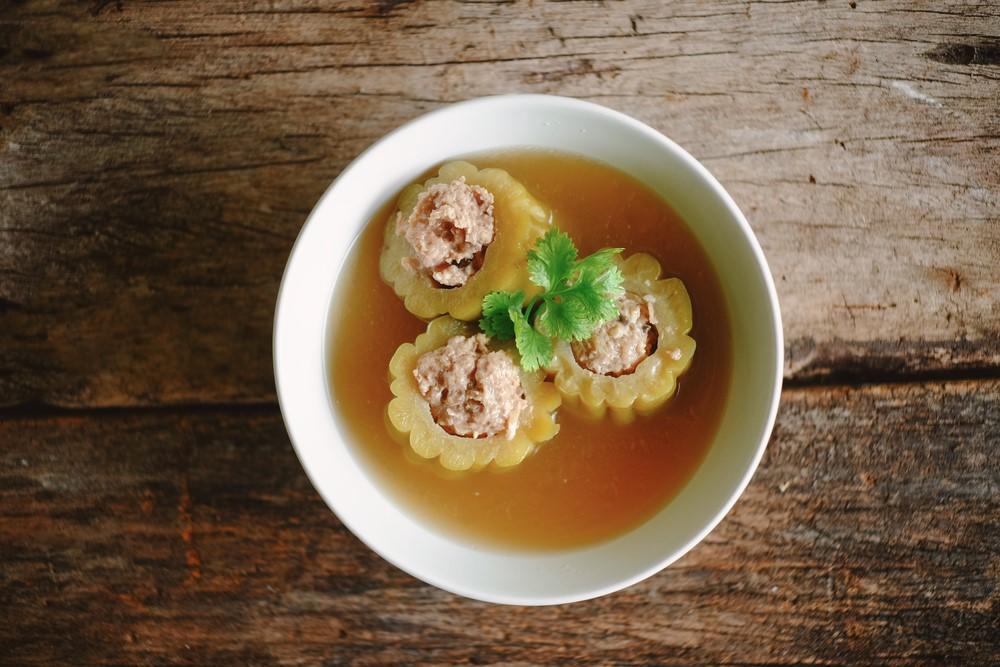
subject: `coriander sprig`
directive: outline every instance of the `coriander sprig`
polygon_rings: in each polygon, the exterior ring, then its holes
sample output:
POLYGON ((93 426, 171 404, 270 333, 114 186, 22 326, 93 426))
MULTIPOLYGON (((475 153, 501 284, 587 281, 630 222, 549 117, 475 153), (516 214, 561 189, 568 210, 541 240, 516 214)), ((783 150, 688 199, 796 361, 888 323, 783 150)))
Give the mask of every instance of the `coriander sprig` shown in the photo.
POLYGON ((553 355, 553 339, 573 341, 588 339, 600 324, 619 315, 614 299, 622 293, 623 275, 613 259, 622 248, 604 248, 582 259, 577 259, 578 251, 568 235, 558 229, 550 229, 527 254, 527 267, 530 280, 543 291, 525 302, 525 293, 521 290, 514 292, 495 291, 485 295, 479 326, 487 335, 504 340, 514 339, 525 370, 532 371, 548 363, 553 355))

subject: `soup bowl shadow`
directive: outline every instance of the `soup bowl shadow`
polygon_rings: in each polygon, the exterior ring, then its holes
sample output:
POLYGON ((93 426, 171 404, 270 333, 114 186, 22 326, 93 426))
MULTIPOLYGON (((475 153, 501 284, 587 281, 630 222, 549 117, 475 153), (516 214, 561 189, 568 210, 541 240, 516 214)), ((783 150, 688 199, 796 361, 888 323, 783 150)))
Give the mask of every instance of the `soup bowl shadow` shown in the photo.
POLYGON ((782 326, 775 287, 760 245, 736 203, 702 164, 662 134, 631 117, 595 104, 556 96, 512 95, 476 99, 447 106, 411 121, 375 143, 346 168, 317 203, 294 244, 281 282, 275 313, 273 353, 276 386, 283 419, 296 452, 310 480, 331 509, 358 538, 385 559, 419 579, 450 592, 487 602, 529 605, 568 603, 604 595, 642 581, 678 559, 704 538, 736 503, 759 463, 772 430, 780 396, 783 365, 782 326), (715 267, 725 296, 733 334, 732 380, 720 428, 701 465, 680 493, 648 521, 615 539, 593 546, 557 552, 512 552, 461 542, 411 517, 387 496, 351 451, 346 430, 333 410, 325 362, 329 307, 340 270, 356 237, 383 204, 430 167, 454 157, 516 148, 540 148, 578 154, 610 165, 629 174, 663 197, 686 222, 715 267))

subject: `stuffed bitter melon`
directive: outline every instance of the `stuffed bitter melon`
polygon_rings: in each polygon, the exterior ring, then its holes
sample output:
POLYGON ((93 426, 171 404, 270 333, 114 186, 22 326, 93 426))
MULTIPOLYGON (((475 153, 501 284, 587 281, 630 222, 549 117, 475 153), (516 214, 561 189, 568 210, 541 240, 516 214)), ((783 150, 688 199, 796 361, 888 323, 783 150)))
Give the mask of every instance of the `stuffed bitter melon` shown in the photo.
POLYGON ((423 183, 408 186, 397 200, 397 213, 388 219, 380 261, 380 275, 404 301, 407 310, 419 317, 428 319, 446 313, 460 320, 472 320, 480 316, 482 297, 494 290, 531 289, 525 270, 525 253, 551 224, 551 212, 506 171, 490 168, 480 170, 468 162, 454 161, 443 165, 436 176, 423 183), (430 269, 426 264, 440 260, 421 256, 412 243, 415 237, 405 231, 427 232, 424 238, 437 243, 452 243, 455 250, 452 261, 430 269), (465 236, 469 229, 448 219, 451 211, 463 206, 484 217, 483 226, 478 229, 476 244, 465 236), (450 202, 443 187, 462 183, 464 200, 450 202), (441 198, 441 207, 452 206, 447 210, 434 211, 435 202, 430 199, 432 187, 441 198), (435 234, 430 228, 425 214, 435 216, 439 224, 435 234), (482 201, 484 189, 493 202, 482 201), (410 224, 411 230, 403 230, 400 221, 410 224))
MULTIPOLYGON (((556 342, 553 359, 548 368, 567 405, 595 418, 603 417, 609 409, 617 420, 624 422, 632 421, 636 413, 646 414, 663 404, 675 392, 677 378, 690 365, 695 349, 695 341, 688 335, 692 326, 692 307, 686 288, 678 278, 660 279, 661 268, 656 259, 646 253, 637 253, 620 262, 626 296, 633 304, 641 302, 637 324, 630 325, 644 336, 637 344, 644 349, 630 358, 602 360, 599 353, 609 354, 591 345, 561 341, 556 342)), ((623 323, 613 320, 604 324, 595 335, 608 334, 609 328, 618 327, 627 334, 623 323)), ((621 307, 623 321, 626 315, 621 307)), ((612 330, 611 337, 619 335, 612 330)))
POLYGON ((387 408, 389 426, 419 455, 427 459, 438 458, 443 467, 450 470, 478 469, 491 463, 503 467, 517 465, 541 443, 550 439, 559 431, 554 414, 561 402, 559 391, 545 380, 545 372, 528 373, 519 367, 516 350, 510 349, 470 351, 487 340, 472 324, 444 316, 431 321, 425 333, 419 335, 414 342, 401 344, 390 361, 391 390, 394 396, 387 408), (497 414, 489 402, 502 388, 496 380, 502 373, 489 378, 473 376, 477 372, 487 372, 491 365, 504 367, 500 371, 514 373, 518 400, 524 401, 524 407, 513 424, 506 414, 497 414), (449 346, 457 348, 466 347, 464 358, 452 358, 441 364, 437 374, 425 372, 434 355, 449 346), (480 418, 480 424, 490 424, 490 410, 507 426, 494 426, 491 432, 476 433, 477 426, 469 426, 470 422, 480 418), (467 392, 467 400, 456 405, 453 400, 458 392, 467 392), (489 389, 477 394, 480 383, 489 389))

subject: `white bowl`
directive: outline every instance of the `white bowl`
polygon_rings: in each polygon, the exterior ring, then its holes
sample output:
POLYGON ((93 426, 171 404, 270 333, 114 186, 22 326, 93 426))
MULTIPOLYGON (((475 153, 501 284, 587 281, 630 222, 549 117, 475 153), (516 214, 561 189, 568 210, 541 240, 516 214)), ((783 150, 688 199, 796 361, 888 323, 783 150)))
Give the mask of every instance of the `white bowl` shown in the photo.
POLYGON ((295 242, 282 280, 276 308, 274 339, 275 380, 282 414, 293 445, 311 481, 332 510, 357 537, 385 559, 423 581, 464 596, 490 602, 535 605, 572 602, 611 593, 647 578, 685 554, 717 525, 747 485, 762 456, 774 422, 782 381, 783 341, 776 291, 762 251, 744 216, 714 177, 694 158, 662 134, 628 116, 591 103, 556 96, 512 95, 477 99, 444 107, 410 122, 376 142, 344 170, 316 205, 295 242), (575 153, 600 160, 634 176, 666 199, 688 224, 718 271, 727 302, 733 333, 733 375, 727 405, 717 437, 691 481, 658 514, 630 532, 599 545, 556 553, 510 553, 459 543, 410 517, 388 499, 351 452, 342 423, 332 410, 325 361, 328 315, 334 286, 352 242, 380 207, 428 168, 453 157, 516 147, 539 147, 575 153))

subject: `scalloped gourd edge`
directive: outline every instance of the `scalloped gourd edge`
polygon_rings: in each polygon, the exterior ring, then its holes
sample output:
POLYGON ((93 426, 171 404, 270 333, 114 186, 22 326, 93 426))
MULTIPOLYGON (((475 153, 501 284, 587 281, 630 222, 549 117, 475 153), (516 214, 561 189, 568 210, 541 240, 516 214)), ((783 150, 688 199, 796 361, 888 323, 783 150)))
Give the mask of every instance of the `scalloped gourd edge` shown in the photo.
POLYGON ((482 298, 491 291, 524 289, 529 292, 535 289, 528 279, 526 268, 526 254, 533 244, 551 225, 551 211, 528 192, 524 186, 503 170, 491 168, 480 170, 468 162, 452 160, 439 169, 438 176, 428 179, 423 185, 415 184, 405 188, 398 198, 397 213, 406 216, 412 211, 421 192, 432 184, 452 181, 464 176, 467 183, 484 187, 494 195, 495 237, 486 249, 483 265, 463 286, 445 289, 435 286, 428 275, 404 267, 403 260, 410 255, 411 248, 406 240, 395 233, 397 215, 392 214, 387 222, 379 264, 381 278, 403 299, 408 311, 420 318, 429 319, 446 313, 459 320, 473 320, 480 317, 482 298))
POLYGON ((619 262, 624 276, 624 289, 640 295, 652 294, 658 339, 656 351, 641 362, 631 374, 614 377, 594 373, 578 364, 569 344, 564 341, 557 341, 553 360, 548 367, 567 407, 595 419, 603 418, 609 410, 616 422, 630 423, 637 414, 649 414, 665 403, 675 393, 678 376, 688 368, 695 352, 696 342, 688 335, 693 325, 692 305, 687 290, 678 278, 660 279, 661 266, 655 258, 645 253, 637 253, 619 262))
POLYGON ((554 437, 560 431, 554 415, 562 400, 559 391, 545 379, 543 372, 529 373, 521 370, 521 380, 532 409, 529 421, 519 427, 511 440, 501 433, 481 440, 449 434, 435 422, 428 404, 419 391, 412 373, 421 354, 443 346, 451 336, 476 334, 475 325, 444 316, 430 322, 425 333, 420 334, 413 343, 404 343, 398 347, 389 364, 391 387, 394 398, 388 403, 387 416, 389 424, 399 437, 407 441, 411 449, 423 458, 438 460, 445 469, 457 471, 483 468, 491 463, 500 467, 507 467, 519 464, 541 443, 554 437))

